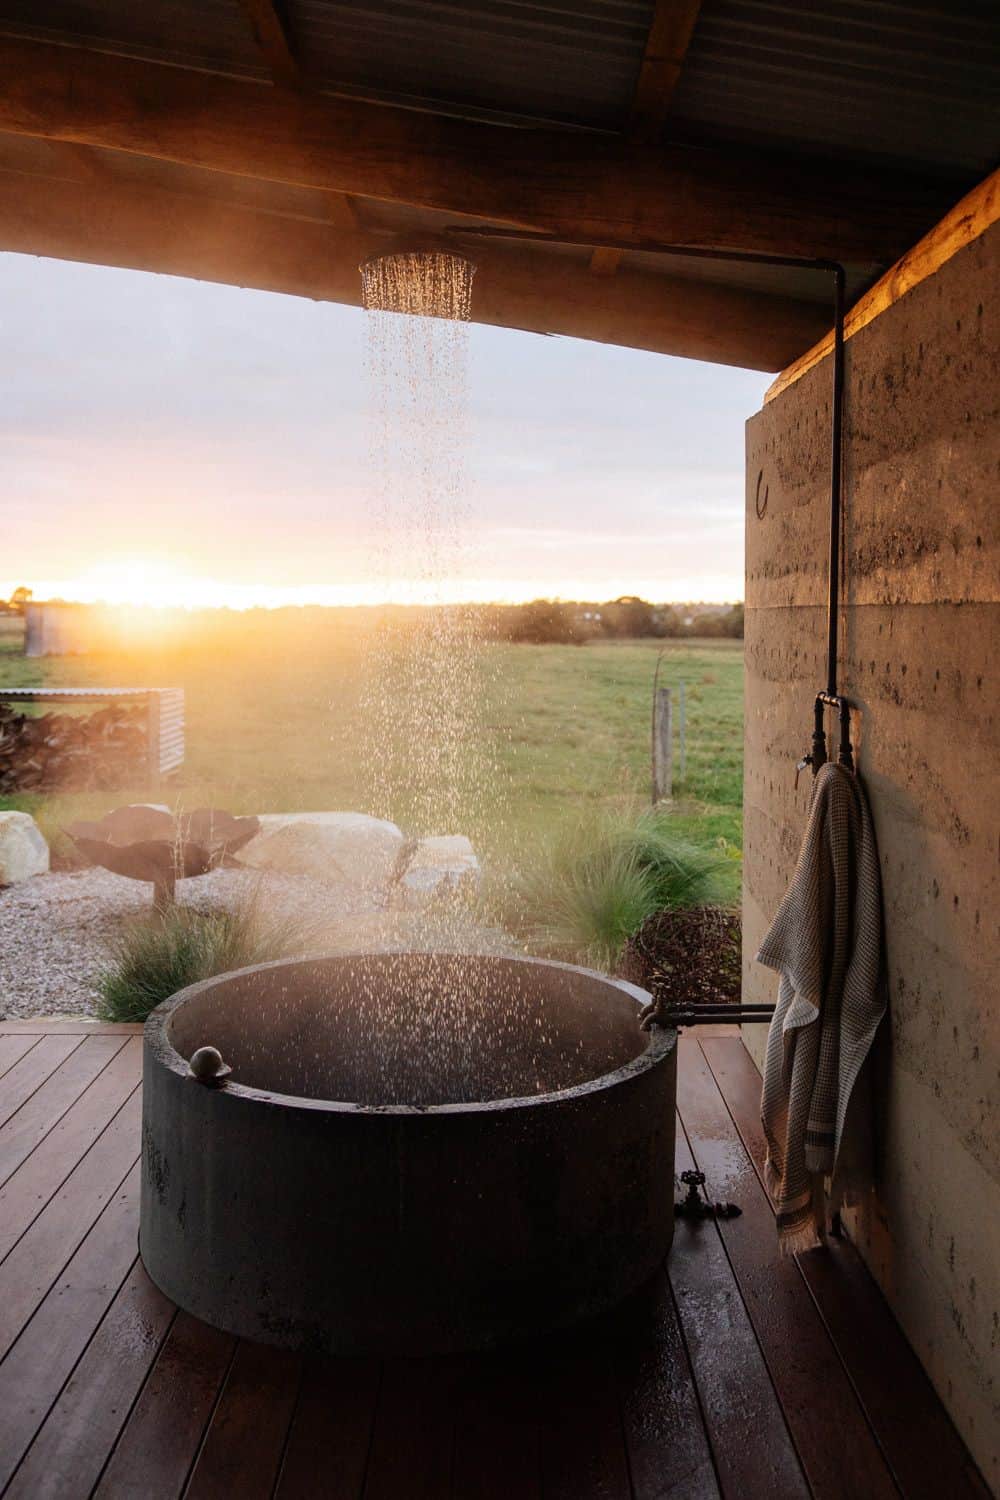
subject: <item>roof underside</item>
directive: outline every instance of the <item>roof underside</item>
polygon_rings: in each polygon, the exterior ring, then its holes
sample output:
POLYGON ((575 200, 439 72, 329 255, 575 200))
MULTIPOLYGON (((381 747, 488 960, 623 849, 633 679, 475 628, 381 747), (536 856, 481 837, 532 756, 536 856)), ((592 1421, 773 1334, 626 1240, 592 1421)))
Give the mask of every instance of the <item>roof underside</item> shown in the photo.
MULTIPOLYGON (((125 88, 134 72, 143 106, 160 78, 166 99, 181 74, 226 88, 225 79, 246 81, 268 111, 287 98, 292 142, 304 139, 295 110, 328 106, 364 158, 365 120, 403 118, 403 133, 376 158, 371 191, 333 192, 314 156, 305 171, 259 159, 259 142, 213 158, 188 110, 193 149, 128 132, 119 137, 106 122, 33 107, 0 120, 0 247, 128 264, 349 300, 347 278, 328 275, 321 236, 342 231, 345 257, 388 234, 446 230, 462 224, 541 229, 554 242, 510 241, 492 248, 505 289, 484 320, 670 350, 670 297, 680 306, 692 284, 723 289, 731 300, 686 308, 674 351, 773 369, 802 350, 826 323, 830 280, 810 270, 681 259, 644 249, 662 204, 649 162, 680 160, 689 176, 704 159, 715 175, 713 213, 728 190, 749 230, 715 238, 707 227, 694 243, 760 249, 759 225, 775 221, 774 247, 780 254, 787 207, 775 203, 773 185, 784 169, 812 186, 814 222, 822 219, 825 174, 830 171, 829 223, 851 225, 843 246, 854 296, 995 165, 1000 145, 1000 8, 969 0, 908 4, 891 0, 666 0, 383 0, 143 0, 0 0, 0 52, 13 48, 4 76, 23 76, 25 55, 44 69, 43 106, 60 66, 77 81, 116 58, 125 88), (464 168, 492 142, 537 141, 537 154, 518 157, 507 175, 542 194, 546 169, 575 191, 589 152, 614 181, 605 153, 621 149, 622 217, 599 208, 573 216, 511 210, 510 191, 492 212, 488 185, 465 197, 459 173, 451 196, 441 162, 432 191, 403 186, 391 152, 405 150, 406 120, 424 140, 430 120, 445 121, 464 168), (171 211, 188 248, 139 254, 133 220, 162 203, 171 211), (233 256, 230 275, 221 241, 224 214, 240 214, 266 251, 259 276, 245 253, 233 256), (894 240, 884 186, 899 180, 915 205, 894 240), (191 242, 200 208, 217 241, 201 272, 191 242), (745 328, 728 343, 718 325, 702 349, 694 323, 739 325, 745 308, 745 328), (787 332, 753 345, 754 297, 762 324, 787 322, 787 332), (388 106, 351 123, 333 100, 388 106), (456 135, 463 121, 483 131, 466 150, 456 135), (649 297, 651 334, 640 335, 642 296, 649 297), (760 162, 773 175, 756 191, 752 179, 760 162), (550 329, 531 297, 554 309, 550 329), (836 198, 853 172, 852 197, 836 198), (85 223, 85 200, 93 205, 94 226, 85 223)), ((792 239, 799 255, 810 232, 807 224, 792 239)))

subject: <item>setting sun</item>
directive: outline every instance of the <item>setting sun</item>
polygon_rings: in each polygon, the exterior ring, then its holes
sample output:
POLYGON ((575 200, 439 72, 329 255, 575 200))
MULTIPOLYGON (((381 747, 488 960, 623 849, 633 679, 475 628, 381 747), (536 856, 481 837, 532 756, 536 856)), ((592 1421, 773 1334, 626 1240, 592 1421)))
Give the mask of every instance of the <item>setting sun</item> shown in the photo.
POLYGON ((77 577, 35 589, 37 595, 55 594, 78 602, 134 606, 145 605, 156 607, 198 607, 220 602, 215 594, 213 582, 187 575, 168 561, 146 557, 129 557, 98 563, 77 577))

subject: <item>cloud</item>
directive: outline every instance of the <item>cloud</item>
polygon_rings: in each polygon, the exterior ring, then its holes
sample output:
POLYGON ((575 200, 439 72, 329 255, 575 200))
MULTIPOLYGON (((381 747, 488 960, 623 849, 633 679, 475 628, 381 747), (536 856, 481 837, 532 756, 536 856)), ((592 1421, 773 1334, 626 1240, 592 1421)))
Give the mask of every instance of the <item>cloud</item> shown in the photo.
MULTIPOLYGON (((0 256, 7 372, 0 421, 5 541, 0 591, 22 581, 80 578, 104 555, 168 554, 208 577, 302 589, 335 585, 364 571, 378 535, 371 476, 364 315, 357 310, 195 281, 9 255, 0 256)), ((473 326, 470 332, 467 576, 557 592, 575 578, 590 593, 607 594, 645 582, 662 598, 682 579, 714 577, 728 598, 742 593, 743 421, 760 403, 767 377, 626 350, 473 326)))

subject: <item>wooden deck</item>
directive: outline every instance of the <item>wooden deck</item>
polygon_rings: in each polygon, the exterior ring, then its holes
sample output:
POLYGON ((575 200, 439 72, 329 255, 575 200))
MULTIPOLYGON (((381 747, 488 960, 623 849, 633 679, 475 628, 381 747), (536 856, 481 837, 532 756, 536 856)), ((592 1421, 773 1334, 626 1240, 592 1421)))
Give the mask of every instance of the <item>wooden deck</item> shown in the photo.
POLYGON ((372 1500, 748 1500, 758 1497, 881 1500, 899 1496, 954 1500, 989 1494, 858 1255, 845 1243, 788 1261, 777 1258, 771 1210, 760 1180, 759 1078, 735 1034, 681 1040, 678 1171, 696 1162, 707 1174, 712 1196, 736 1199, 743 1217, 717 1226, 679 1223, 667 1270, 648 1299, 570 1338, 502 1356, 388 1362, 324 1361, 237 1341, 177 1311, 148 1281, 136 1256, 141 1048, 138 1028, 11 1023, 0 1025, 0 1492, 9 1497, 99 1497, 372 1500))

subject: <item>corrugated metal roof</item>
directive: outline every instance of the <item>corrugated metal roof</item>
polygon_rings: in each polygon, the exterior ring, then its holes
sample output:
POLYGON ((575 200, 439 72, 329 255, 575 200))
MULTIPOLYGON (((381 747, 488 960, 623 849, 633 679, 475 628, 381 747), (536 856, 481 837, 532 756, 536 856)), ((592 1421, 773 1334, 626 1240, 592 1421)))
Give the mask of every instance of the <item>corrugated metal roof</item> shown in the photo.
MULTIPOLYGON (((763 0, 704 0, 664 132, 669 138, 831 158, 837 164, 890 161, 921 177, 939 174, 955 180, 954 198, 1000 158, 1000 0, 763 0)), ((477 117, 608 131, 627 129, 654 0, 283 0, 304 86, 477 117)), ((0 31, 256 79, 270 76, 242 0, 0 0, 0 31)), ((91 150, 91 164, 115 178, 292 219, 331 223, 329 196, 318 190, 179 165, 115 151, 91 150)), ((813 273, 626 252, 621 267, 776 293, 807 301, 826 301, 830 288, 813 273)), ((0 172, 55 177, 89 168, 44 140, 0 138, 0 172)), ((361 216, 367 232, 439 231, 461 216, 360 199, 361 216)), ((573 258, 586 276, 587 247, 535 244, 534 254, 573 258)), ((871 283, 881 266, 849 266, 849 298, 871 283)), ((600 301, 602 281, 594 277, 594 301, 600 301)))
POLYGON ((927 171, 928 166, 985 175, 1000 157, 1000 4, 978 0, 840 0, 833 6, 826 0, 705 0, 672 106, 670 135, 716 142, 744 143, 791 152, 833 151, 839 159, 875 159, 927 171))
MULTIPOLYGON (((995 0, 781 0, 704 0, 666 126, 671 138, 762 147, 795 154, 832 152, 840 161, 885 161, 970 180, 990 170, 1000 156, 1000 4, 995 0)), ((303 75, 321 89, 479 117, 615 131, 627 129, 654 0, 285 0, 283 8, 303 75)), ((0 0, 0 30, 248 77, 268 76, 242 0, 0 0)))
POLYGON ((0 7, 0 29, 40 40, 76 43, 123 54, 241 76, 266 78, 267 70, 256 47, 245 11, 237 0, 104 0, 2 0, 0 7))
POLYGON ((617 129, 627 117, 652 13, 648 0, 448 0, 289 0, 289 24, 312 76, 331 89, 430 103, 508 118, 617 129))

